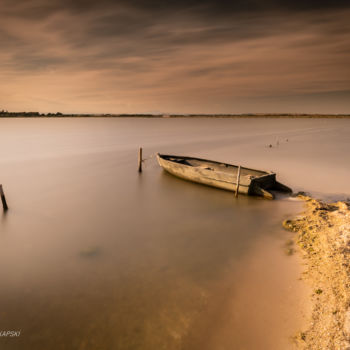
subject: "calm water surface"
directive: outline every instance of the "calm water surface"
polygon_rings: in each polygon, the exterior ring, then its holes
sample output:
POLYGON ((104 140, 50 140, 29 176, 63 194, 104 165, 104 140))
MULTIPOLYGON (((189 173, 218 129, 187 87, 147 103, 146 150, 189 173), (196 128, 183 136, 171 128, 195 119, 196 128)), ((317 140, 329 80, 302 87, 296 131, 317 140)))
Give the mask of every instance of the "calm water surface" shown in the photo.
POLYGON ((158 152, 199 156, 277 172, 280 181, 289 185, 296 191, 305 190, 323 198, 332 199, 350 196, 349 172, 350 120, 301 120, 143 119, 12 119, 0 120, 0 181, 4 186, 10 210, 0 216, 0 330, 22 330, 19 338, 0 338, 0 349, 233 349, 250 350, 293 349, 291 337, 302 328, 307 318, 305 301, 308 291, 299 279, 302 268, 297 257, 285 255, 285 242, 293 236, 279 228, 283 219, 299 212, 302 208, 300 202, 284 198, 272 201, 242 196, 236 199, 232 193, 213 189, 179 180, 163 172, 153 158, 144 163, 144 173, 137 174, 137 148, 143 145, 145 158, 158 152))

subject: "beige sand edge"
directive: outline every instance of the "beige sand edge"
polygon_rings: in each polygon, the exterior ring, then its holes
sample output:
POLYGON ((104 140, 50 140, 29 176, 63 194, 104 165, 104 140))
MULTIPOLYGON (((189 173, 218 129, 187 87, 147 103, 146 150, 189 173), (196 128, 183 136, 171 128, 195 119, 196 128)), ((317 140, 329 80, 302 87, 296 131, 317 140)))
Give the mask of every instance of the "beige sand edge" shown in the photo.
POLYGON ((283 221, 283 227, 296 233, 296 241, 300 248, 306 267, 303 277, 312 288, 312 315, 307 329, 300 331, 296 337, 297 344, 300 349, 350 350, 350 208, 350 203, 340 202, 329 204, 304 196, 299 196, 306 203, 306 209, 303 215, 292 220, 283 221))

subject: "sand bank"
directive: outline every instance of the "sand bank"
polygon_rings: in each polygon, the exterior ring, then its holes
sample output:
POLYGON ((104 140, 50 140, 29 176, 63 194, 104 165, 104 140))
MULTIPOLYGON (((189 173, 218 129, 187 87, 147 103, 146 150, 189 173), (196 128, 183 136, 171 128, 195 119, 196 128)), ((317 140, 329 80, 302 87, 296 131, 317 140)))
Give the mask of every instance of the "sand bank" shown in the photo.
POLYGON ((299 196, 306 203, 306 209, 302 216, 294 219, 284 221, 283 226, 287 229, 297 233, 296 240, 304 259, 306 267, 303 277, 312 287, 312 302, 313 306, 311 318, 308 328, 300 332, 296 338, 300 349, 350 350, 350 225, 350 203, 340 202, 329 204, 304 196, 299 196))

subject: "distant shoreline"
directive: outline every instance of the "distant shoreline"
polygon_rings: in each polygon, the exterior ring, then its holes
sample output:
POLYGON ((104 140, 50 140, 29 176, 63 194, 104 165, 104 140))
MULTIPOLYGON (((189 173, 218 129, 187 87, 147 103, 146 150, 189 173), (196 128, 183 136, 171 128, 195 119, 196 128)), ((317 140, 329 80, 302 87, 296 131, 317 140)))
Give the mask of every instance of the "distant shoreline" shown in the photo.
POLYGON ((272 114, 183 114, 185 115, 177 114, 69 114, 55 113, 41 114, 37 112, 0 112, 0 119, 3 118, 162 118, 166 119, 177 118, 218 118, 224 119, 243 118, 268 118, 291 119, 296 119, 315 118, 319 119, 330 118, 350 118, 350 114, 290 114, 286 113, 276 114, 270 113, 272 114))

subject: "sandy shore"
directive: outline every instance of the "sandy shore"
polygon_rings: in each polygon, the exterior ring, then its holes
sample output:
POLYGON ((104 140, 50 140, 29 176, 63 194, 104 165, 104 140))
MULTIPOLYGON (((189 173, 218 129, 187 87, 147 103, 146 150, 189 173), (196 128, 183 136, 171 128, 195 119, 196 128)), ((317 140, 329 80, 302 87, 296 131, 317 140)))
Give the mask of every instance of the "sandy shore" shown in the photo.
POLYGON ((329 204, 304 196, 299 196, 306 203, 306 209, 302 216, 294 219, 284 221, 283 225, 286 229, 296 232, 296 241, 303 255, 306 267, 303 277, 312 287, 312 302, 313 306, 311 318, 308 328, 300 332, 296 338, 300 349, 335 350, 350 350, 350 225, 350 204, 343 202, 329 204))

